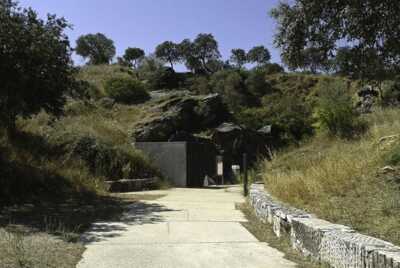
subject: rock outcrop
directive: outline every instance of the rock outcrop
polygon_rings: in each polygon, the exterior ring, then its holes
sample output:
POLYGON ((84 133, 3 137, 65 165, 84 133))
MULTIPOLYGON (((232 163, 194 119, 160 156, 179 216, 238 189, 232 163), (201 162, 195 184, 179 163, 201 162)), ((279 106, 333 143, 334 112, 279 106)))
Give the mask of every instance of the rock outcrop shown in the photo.
POLYGON ((135 127, 133 138, 136 142, 158 142, 175 140, 179 133, 192 133, 208 129, 214 128, 226 120, 230 119, 231 115, 227 107, 223 104, 222 99, 218 94, 204 96, 176 96, 161 102, 153 108, 156 115, 144 121, 135 127))
POLYGON ((376 90, 371 86, 366 86, 358 91, 358 95, 360 99, 359 103, 358 104, 358 108, 361 113, 371 113, 373 109, 373 106, 376 101, 376 99, 379 95, 379 92, 376 90))

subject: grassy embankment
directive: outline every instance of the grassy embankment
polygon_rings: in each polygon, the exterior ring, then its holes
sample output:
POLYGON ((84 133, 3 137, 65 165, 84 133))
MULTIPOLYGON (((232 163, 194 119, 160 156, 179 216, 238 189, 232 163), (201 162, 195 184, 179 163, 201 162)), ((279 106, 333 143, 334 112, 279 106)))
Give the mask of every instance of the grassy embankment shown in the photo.
MULTIPOLYGON (((17 123, 18 129, 13 138, 9 138, 4 129, 0 129, 0 267, 74 267, 79 260, 84 249, 78 240, 79 235, 86 230, 92 222, 100 220, 110 220, 118 218, 122 213, 126 204, 139 201, 137 197, 110 195, 104 180, 132 178, 148 175, 157 175, 157 171, 152 167, 150 162, 130 145, 130 134, 134 126, 146 113, 146 105, 129 106, 116 104, 111 108, 106 108, 96 101, 86 101, 69 99, 64 109, 64 115, 58 118, 42 113, 27 119, 19 119, 17 123)), ((104 68, 91 77, 95 80, 100 80, 108 68, 104 68)))
POLYGON ((300 146, 278 153, 271 162, 265 162, 263 166, 263 176, 268 190, 277 198, 293 206, 304 209, 330 221, 351 226, 361 232, 390 241, 400 245, 400 129, 400 110, 396 109, 377 110, 372 114, 366 115, 365 119, 369 122, 369 131, 359 139, 353 140, 343 140, 329 137, 322 133, 300 146))

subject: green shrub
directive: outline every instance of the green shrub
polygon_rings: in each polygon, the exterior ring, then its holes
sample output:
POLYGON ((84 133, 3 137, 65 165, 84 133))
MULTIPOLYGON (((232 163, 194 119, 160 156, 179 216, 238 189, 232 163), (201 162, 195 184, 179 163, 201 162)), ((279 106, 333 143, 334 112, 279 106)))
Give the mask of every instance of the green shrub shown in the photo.
POLYGON ((240 111, 240 112, 236 114, 236 118, 240 124, 245 126, 248 128, 257 130, 261 128, 270 123, 269 120, 272 119, 267 117, 268 112, 266 108, 252 107, 254 108, 245 108, 240 111))
POLYGON ((269 63, 262 67, 262 69, 266 72, 264 73, 268 75, 280 73, 284 73, 285 71, 283 67, 276 63, 269 63))
POLYGON ((244 107, 251 106, 249 105, 254 104, 254 100, 253 96, 249 93, 245 83, 248 73, 243 71, 233 70, 224 70, 216 73, 212 75, 210 81, 210 85, 213 91, 220 94, 223 98, 225 103, 235 112, 237 112, 244 107))
POLYGON ((387 82, 384 86, 382 92, 382 101, 384 105, 399 105, 400 103, 400 76, 397 76, 395 80, 393 81, 387 82))
POLYGON ((272 89, 270 84, 269 83, 266 79, 266 74, 264 70, 260 69, 256 69, 250 72, 248 77, 246 80, 246 86, 249 92, 256 97, 261 97, 269 93, 271 93, 272 89))
POLYGON ((331 83, 325 83, 325 88, 321 91, 318 103, 317 116, 320 124, 323 129, 327 130, 328 134, 342 138, 351 138, 365 132, 367 128, 367 123, 359 117, 354 107, 352 99, 346 88, 345 84, 341 82, 336 81, 331 83))
POLYGON ((170 90, 178 88, 180 84, 182 79, 172 68, 168 67, 163 67, 149 73, 148 76, 147 84, 146 85, 149 90, 162 90, 166 89, 170 90))
POLYGON ((264 98, 265 103, 264 107, 252 108, 243 108, 236 116, 239 123, 253 129, 259 129, 267 125, 272 125, 272 131, 271 135, 273 136, 275 145, 277 147, 284 145, 293 144, 297 143, 305 137, 310 136, 314 133, 313 125, 313 121, 311 109, 306 103, 300 101, 296 98, 288 96, 283 96, 279 94, 274 94, 264 98))
POLYGON ((265 117, 270 119, 273 130, 273 133, 278 137, 282 145, 297 143, 306 137, 310 136, 314 133, 312 113, 311 107, 305 102, 294 96, 287 96, 279 94, 273 94, 263 99, 263 101, 268 103, 268 112, 265 117))
POLYGON ((400 145, 398 144, 393 148, 392 148, 388 154, 386 156, 386 163, 390 164, 391 165, 399 165, 400 161, 400 145))
POLYGON ((106 94, 117 102, 127 104, 136 104, 144 102, 150 98, 148 93, 141 82, 134 79, 126 78, 112 78, 106 81, 105 88, 106 94))
POLYGON ((72 98, 77 99, 98 99, 102 97, 102 94, 95 84, 89 82, 84 80, 77 80, 72 89, 70 94, 72 98))
POLYGON ((156 170, 151 166, 149 162, 142 153, 126 146, 114 146, 100 141, 90 136, 73 136, 74 141, 66 145, 68 151, 74 156, 79 157, 86 162, 91 172, 98 176, 102 176, 110 180, 132 179, 153 177, 157 174, 156 170))
POLYGON ((197 77, 191 78, 190 81, 191 85, 190 86, 190 91, 195 92, 199 94, 209 94, 213 92, 213 88, 211 86, 209 82, 209 79, 205 76, 199 76, 197 77))

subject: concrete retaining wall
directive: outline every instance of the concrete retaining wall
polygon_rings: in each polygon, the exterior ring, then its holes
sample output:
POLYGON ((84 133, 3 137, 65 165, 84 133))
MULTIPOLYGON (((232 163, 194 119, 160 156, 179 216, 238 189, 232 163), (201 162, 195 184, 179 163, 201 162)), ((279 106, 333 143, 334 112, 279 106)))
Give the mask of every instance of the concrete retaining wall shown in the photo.
POLYGON ((293 248, 310 257, 316 261, 326 263, 333 267, 342 268, 400 268, 400 248, 388 242, 364 235, 358 233, 349 227, 337 224, 333 224, 327 221, 319 219, 312 215, 300 210, 286 206, 272 198, 264 189, 264 184, 253 184, 250 188, 249 198, 257 216, 263 223, 270 223, 273 227, 274 232, 279 238, 284 231, 289 234, 293 248))

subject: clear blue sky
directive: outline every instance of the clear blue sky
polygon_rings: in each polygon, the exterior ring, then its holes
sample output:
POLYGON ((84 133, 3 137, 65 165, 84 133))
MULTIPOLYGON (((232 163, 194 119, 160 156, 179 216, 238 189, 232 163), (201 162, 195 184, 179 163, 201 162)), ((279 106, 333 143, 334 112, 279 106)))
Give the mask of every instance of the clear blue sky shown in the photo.
MULTIPOLYGON (((231 48, 243 48, 247 50, 255 45, 265 45, 271 52, 273 62, 280 62, 279 51, 273 47, 274 22, 268 15, 268 11, 277 4, 279 0, 111 0, 19 0, 22 7, 32 6, 42 17, 49 13, 64 17, 75 26, 72 31, 68 31, 72 45, 75 46, 75 40, 82 34, 102 32, 114 40, 117 50, 117 54, 121 55, 128 46, 142 48, 148 53, 153 52, 156 45, 168 40, 179 42, 185 38, 194 39, 198 33, 212 33, 219 42, 220 50, 225 59, 229 58, 231 48)), ((84 60, 74 55, 75 64, 82 64, 84 60)))

